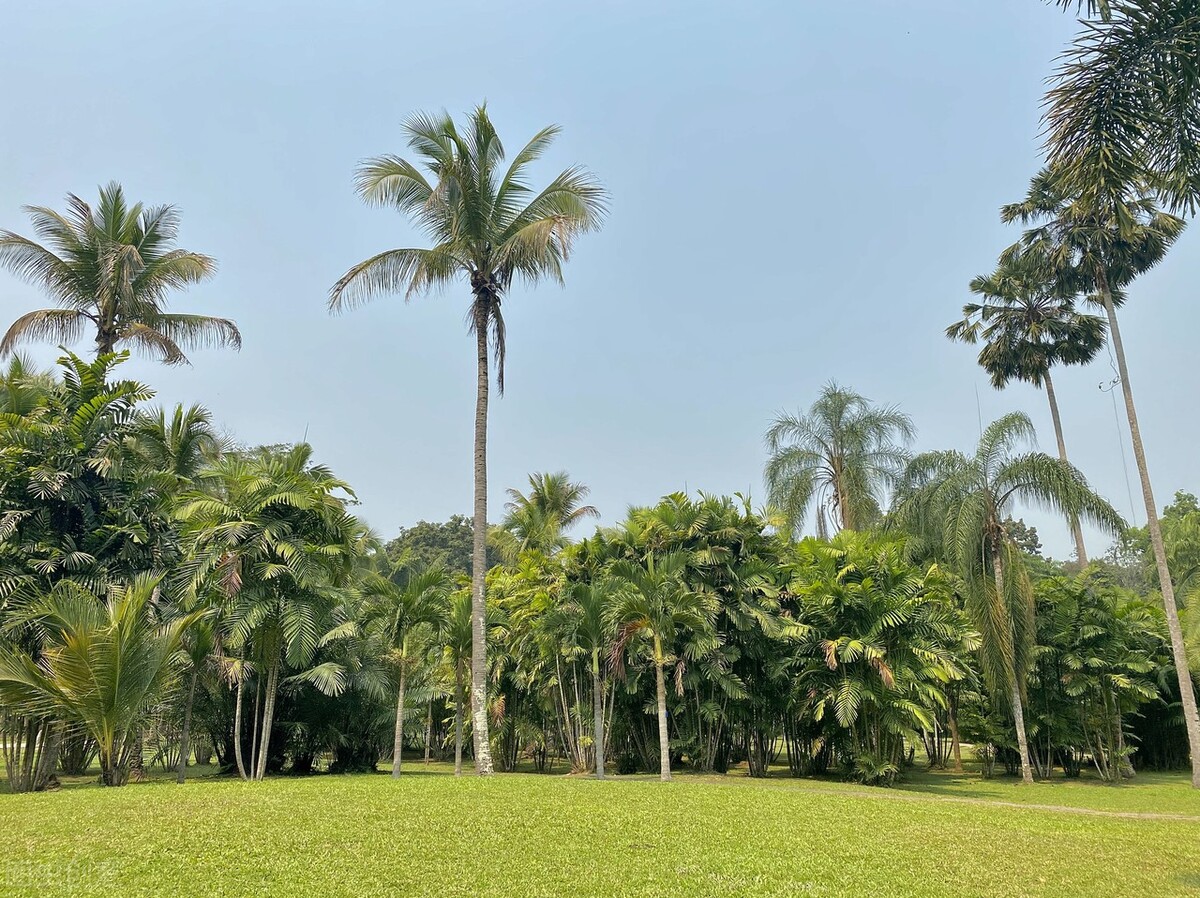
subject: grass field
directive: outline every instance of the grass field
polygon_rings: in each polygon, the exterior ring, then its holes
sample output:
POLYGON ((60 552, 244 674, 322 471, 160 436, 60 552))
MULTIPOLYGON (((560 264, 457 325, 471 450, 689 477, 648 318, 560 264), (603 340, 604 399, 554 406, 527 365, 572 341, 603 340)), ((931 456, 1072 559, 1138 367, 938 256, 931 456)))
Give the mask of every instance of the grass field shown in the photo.
POLYGON ((1200 800, 1182 777, 1146 776, 1122 787, 1060 782, 1030 787, 940 774, 918 775, 902 789, 876 791, 834 782, 685 777, 667 786, 644 778, 597 782, 582 778, 512 774, 485 781, 426 771, 418 764, 398 782, 384 776, 280 778, 257 784, 198 778, 181 787, 164 781, 111 790, 75 785, 51 794, 0 796, 0 895, 46 898, 85 896, 355 896, 574 896, 1003 896, 1200 895, 1200 800))

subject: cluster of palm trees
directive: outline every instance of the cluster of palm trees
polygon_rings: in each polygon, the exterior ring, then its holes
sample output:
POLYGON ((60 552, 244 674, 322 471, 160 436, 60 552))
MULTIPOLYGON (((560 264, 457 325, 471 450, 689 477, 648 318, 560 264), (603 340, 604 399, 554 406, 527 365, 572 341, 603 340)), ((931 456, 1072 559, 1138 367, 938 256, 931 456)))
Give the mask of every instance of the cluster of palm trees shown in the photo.
MULTIPOLYGON (((560 757, 574 770, 657 770, 665 781, 679 765, 710 772, 743 761, 752 775, 765 776, 784 755, 795 776, 840 769, 865 782, 890 783, 913 761, 909 752, 922 745, 933 765, 961 764, 962 742, 970 742, 989 768, 998 759, 1030 779, 1059 767, 1076 776, 1085 760, 1110 780, 1130 775, 1133 734, 1147 747, 1156 738, 1137 729, 1140 714, 1167 716, 1172 696, 1160 680, 1171 669, 1165 620, 1153 604, 1116 586, 1104 569, 1073 576, 1018 547, 1008 514, 1016 501, 1034 501, 1119 532, 1124 523, 1068 463, 1025 448, 1033 433, 1028 419, 1018 413, 990 425, 973 455, 939 451, 905 459, 892 485, 859 482, 853 472, 828 490, 853 505, 875 496, 885 500, 874 528, 796 540, 781 515, 754 512, 743 499, 675 494, 630 512, 624 521, 573 544, 563 523, 577 517, 587 493, 561 475, 535 475, 523 509, 556 507, 555 524, 489 571, 489 698, 494 760, 501 769, 514 769, 524 758, 543 770, 560 757), (575 501, 564 503, 538 493, 549 482, 575 501)), ((804 421, 804 434, 825 432, 828 444, 850 448, 866 432, 849 419, 821 420, 819 412, 841 406, 824 395, 804 421)), ((856 395, 852 405, 869 412, 871 403, 856 395)), ((493 532, 493 540, 510 541, 514 533, 493 532)), ((817 458, 808 474, 818 474, 826 460, 817 458)))
POLYGON ((933 451, 910 457, 907 446, 913 435, 912 422, 895 407, 878 408, 855 392, 830 384, 806 415, 781 414, 766 434, 770 457, 765 471, 770 492, 788 528, 799 531, 811 506, 815 505, 819 531, 826 527, 825 514, 833 510, 840 530, 882 528, 906 533, 913 556, 939 562, 958 577, 957 592, 980 638, 980 663, 991 689, 1010 701, 1024 779, 1033 780, 1022 703, 1033 642, 1033 594, 1022 553, 1008 527, 1016 502, 1059 511, 1075 528, 1082 517, 1116 536, 1126 528, 1119 514, 1092 490, 1083 475, 1064 459, 1021 449, 1034 445, 1035 433, 1027 415, 1010 413, 985 429, 972 456, 955 451, 933 451), (885 496, 894 500, 885 519, 883 513, 885 496))
POLYGON ((13 787, 38 788, 52 773, 57 748, 67 737, 82 738, 95 748, 105 783, 117 785, 142 767, 145 719, 183 675, 190 680, 177 759, 186 764, 196 681, 207 668, 219 668, 238 694, 235 733, 242 725, 243 686, 255 670, 262 693, 260 721, 253 726, 257 752, 246 765, 236 738, 237 767, 246 777, 263 778, 282 669, 334 690, 338 674, 309 665, 320 644, 335 637, 339 610, 370 535, 345 509, 350 492, 323 467, 312 464, 310 447, 236 449, 223 445, 203 408, 178 408, 170 415, 143 407, 153 394, 143 385, 110 376, 123 355, 101 354, 95 362, 64 356, 61 378, 36 373, 19 360, 7 372, 9 402, 0 413, 0 442, 4 456, 0 577, 4 616, 0 652, 0 687, 7 730, 24 730, 37 738, 8 738, 3 745, 13 787), (40 745, 41 765, 33 765, 28 751, 40 745))

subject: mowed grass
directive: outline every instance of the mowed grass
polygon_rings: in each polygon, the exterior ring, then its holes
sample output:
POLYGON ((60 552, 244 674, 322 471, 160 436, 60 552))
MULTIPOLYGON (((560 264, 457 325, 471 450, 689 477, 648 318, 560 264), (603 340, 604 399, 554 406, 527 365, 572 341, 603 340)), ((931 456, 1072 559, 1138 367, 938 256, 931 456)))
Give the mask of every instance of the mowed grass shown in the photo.
POLYGON ((41 795, 0 795, 0 894, 7 896, 289 896, 464 896, 841 896, 1200 895, 1200 802, 1181 777, 1144 778, 1122 787, 1056 783, 1027 788, 994 781, 925 776, 903 790, 874 790, 811 781, 688 778, 666 785, 640 778, 598 782, 583 778, 516 774, 484 780, 425 772, 418 763, 397 782, 384 775, 276 779, 258 784, 200 778, 180 787, 166 781, 108 790, 83 786, 41 795), (1101 815, 1007 805, 1010 801, 1101 809, 1101 815), (1127 810, 1187 814, 1194 819, 1154 819, 1113 816, 1127 810), (937 792, 972 800, 951 802, 937 792))

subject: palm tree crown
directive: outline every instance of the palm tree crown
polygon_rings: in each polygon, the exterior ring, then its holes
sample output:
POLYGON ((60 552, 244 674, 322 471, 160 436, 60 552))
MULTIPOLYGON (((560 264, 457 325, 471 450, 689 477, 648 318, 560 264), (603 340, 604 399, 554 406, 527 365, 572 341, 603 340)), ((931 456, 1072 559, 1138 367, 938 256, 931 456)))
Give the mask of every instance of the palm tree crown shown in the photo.
POLYGON ((566 471, 550 473, 536 473, 529 476, 530 489, 528 495, 516 489, 509 489, 505 520, 493 532, 492 537, 502 555, 511 561, 523 550, 536 549, 548 555, 564 547, 569 542, 564 532, 586 518, 597 518, 600 512, 593 506, 583 504, 590 491, 586 485, 572 481, 566 471))
POLYGON ((505 328, 500 302, 517 275, 532 283, 546 278, 563 283, 563 266, 578 235, 598 228, 606 210, 606 191, 583 167, 567 168, 536 194, 526 179, 528 167, 543 154, 561 130, 556 125, 543 128, 515 156, 507 169, 500 170, 506 153, 484 106, 479 106, 461 131, 448 114, 414 114, 405 125, 409 145, 421 166, 395 155, 378 156, 361 165, 356 180, 357 193, 368 203, 393 207, 412 218, 433 242, 431 247, 386 250, 354 266, 332 287, 329 306, 337 312, 385 293, 402 293, 408 298, 442 287, 459 278, 469 283, 474 300, 467 322, 472 332, 480 329, 490 335, 501 392, 504 384, 505 328))
POLYGON ((103 188, 95 210, 76 195, 67 196, 68 212, 60 213, 44 207, 26 207, 40 243, 9 231, 0 231, 0 266, 44 289, 59 307, 32 311, 14 321, 0 343, 0 353, 9 353, 21 341, 42 339, 63 343, 74 342, 88 326, 94 328, 97 354, 109 354, 122 344, 131 344, 170 365, 188 363, 183 349, 214 345, 240 348, 242 336, 232 321, 223 318, 165 312, 164 306, 168 293, 212 277, 217 264, 208 256, 172 247, 178 233, 179 215, 174 206, 145 207, 141 204, 128 205, 121 187, 114 182, 103 188))
POLYGON ((780 414, 767 432, 766 440, 770 457, 765 472, 770 501, 781 511, 793 531, 798 531, 815 498, 817 505, 817 530, 825 536, 831 523, 834 529, 859 529, 871 524, 882 508, 885 490, 902 470, 908 457, 905 446, 915 434, 911 419, 894 406, 876 407, 861 395, 830 382, 806 415, 780 414))
POLYGON ((1200 196, 1200 85, 1194 63, 1200 52, 1200 0, 1057 0, 1059 6, 1079 9, 1091 16, 1062 58, 1046 98, 1045 117, 1048 157, 1070 189, 1079 193, 1089 207, 1120 218, 1129 192, 1148 178, 1170 208, 1194 211, 1200 196))
POLYGON ((971 344, 983 342, 978 360, 998 390, 1015 378, 1040 387, 1054 365, 1088 364, 1104 345, 1105 326, 1103 318, 1079 312, 1075 307, 1073 294, 1064 296, 1043 252, 1019 248, 1006 254, 992 274, 973 278, 969 290, 983 298, 981 302, 964 304, 963 319, 946 328, 947 337, 971 344))

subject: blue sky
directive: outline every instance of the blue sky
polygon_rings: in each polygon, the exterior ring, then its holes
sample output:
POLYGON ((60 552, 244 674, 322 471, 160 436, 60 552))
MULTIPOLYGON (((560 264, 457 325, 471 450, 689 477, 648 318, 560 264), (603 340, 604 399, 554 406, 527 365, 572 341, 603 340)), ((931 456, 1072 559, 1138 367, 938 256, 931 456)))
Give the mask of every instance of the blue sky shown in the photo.
MULTIPOLYGON (((919 429, 918 449, 973 446, 979 423, 1016 408, 1032 414, 1047 452, 1055 446, 1043 395, 1024 385, 996 393, 975 366, 973 351, 941 336, 968 296, 965 285, 1017 236, 996 217, 999 204, 1018 198, 1039 165, 1038 114, 1044 79, 1075 28, 1072 18, 1037 0, 832 3, 550 2, 403 4, 376 2, 75 2, 6 7, 0 49, 0 227, 24 232, 23 203, 59 206, 68 190, 92 199, 99 184, 119 179, 137 199, 178 204, 183 214, 181 245, 218 258, 218 277, 178 298, 175 308, 234 317, 245 335, 243 352, 194 352, 194 367, 170 370, 135 360, 125 370, 155 385, 163 402, 202 402, 245 443, 307 439, 360 494, 362 515, 386 537, 401 525, 470 510, 473 346, 464 329, 465 288, 406 305, 397 297, 333 319, 324 308, 328 288, 350 265, 375 252, 421 239, 396 213, 364 207, 351 190, 354 166, 364 156, 404 150, 399 123, 414 109, 466 110, 484 98, 510 150, 550 121, 565 128, 541 176, 578 161, 596 172, 612 192, 612 214, 603 232, 581 240, 564 288, 515 289, 506 304, 509 338, 508 394, 491 407, 491 517, 500 517, 504 487, 523 484, 528 471, 564 468, 589 485, 606 521, 674 489, 761 493, 762 433, 777 410, 807 406, 830 378, 911 413, 919 429)), ((1163 265, 1135 286, 1122 323, 1160 505, 1178 488, 1198 489, 1193 464, 1200 426, 1190 409, 1196 390, 1196 235, 1188 233, 1163 265)), ((1111 397, 1097 388, 1113 376, 1104 358, 1056 378, 1072 458, 1120 510, 1131 512, 1111 397)), ((0 273, 0 315, 7 320, 43 302, 36 290, 0 273)), ((1047 549, 1062 557, 1070 547, 1066 526, 1033 512, 1047 549)), ((32 355, 49 363, 55 349, 35 346, 32 355)))

